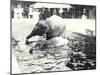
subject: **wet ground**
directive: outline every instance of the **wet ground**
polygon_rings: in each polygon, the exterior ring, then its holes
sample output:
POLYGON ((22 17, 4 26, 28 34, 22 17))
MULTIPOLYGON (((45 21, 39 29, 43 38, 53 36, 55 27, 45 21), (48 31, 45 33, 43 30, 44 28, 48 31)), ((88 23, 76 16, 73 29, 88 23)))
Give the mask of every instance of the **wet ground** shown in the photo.
MULTIPOLYGON (((53 47, 44 49, 40 49, 37 47, 36 49, 34 46, 30 45, 26 45, 24 41, 25 41, 26 36, 31 32, 34 27, 35 23, 34 23, 33 19, 27 20, 23 19, 25 20, 12 20, 12 35, 13 39, 12 43, 13 44, 12 47, 12 52, 14 55, 16 60, 17 60, 19 67, 20 71, 23 73, 30 73, 43 72, 60 71, 76 70, 83 69, 84 65, 84 63, 83 62, 79 62, 73 61, 70 63, 69 62, 73 57, 71 59, 70 52, 71 51, 69 47, 65 45, 64 47, 64 45, 60 47, 53 47), (29 52, 31 48, 33 49, 32 54, 29 53, 31 52, 29 52), (76 65, 80 65, 82 67, 77 67, 76 65), (15 42, 13 42, 14 41, 15 39, 15 42)), ((79 30, 83 31, 79 28, 82 28, 84 30, 82 27, 76 27, 77 29, 74 28, 73 25, 75 25, 76 22, 76 26, 77 24, 77 26, 83 23, 84 22, 86 22, 85 25, 86 23, 85 27, 88 23, 86 21, 82 21, 82 23, 77 21, 74 21, 74 20, 70 22, 70 20, 65 21, 67 22, 68 27, 67 29, 69 29, 69 28, 73 30, 73 31, 77 30, 78 32, 79 30), (71 24, 72 25, 72 27, 69 25, 68 24, 71 24), (72 23, 74 22, 75 22, 75 23, 72 23)), ((91 62, 95 62, 95 60, 90 60, 89 62, 94 65, 94 69, 95 67, 95 63, 91 63, 91 62)), ((92 21, 94 22, 92 23, 90 20, 89 23, 91 22, 91 24, 88 24, 91 25, 92 24, 95 26, 94 23, 96 22, 92 21)), ((70 31, 68 34, 69 35, 71 35, 70 31)), ((87 67, 84 69, 88 69, 88 67, 87 67)), ((88 26, 86 26, 88 27, 90 26, 88 26)), ((92 28, 94 28, 93 26, 92 28)), ((91 69, 90 67, 89 69, 91 69)))
POLYGON ((66 66, 66 65, 70 59, 69 54, 69 50, 65 50, 67 49, 65 47, 53 48, 43 50, 36 48, 38 49, 34 48, 33 49, 33 53, 31 54, 28 52, 29 50, 27 46, 27 51, 25 50, 20 50, 20 47, 19 49, 17 45, 14 49, 13 47, 14 51, 14 53, 18 62, 20 69, 22 73, 29 73, 40 72, 44 72, 59 71, 64 71, 73 70, 66 66))

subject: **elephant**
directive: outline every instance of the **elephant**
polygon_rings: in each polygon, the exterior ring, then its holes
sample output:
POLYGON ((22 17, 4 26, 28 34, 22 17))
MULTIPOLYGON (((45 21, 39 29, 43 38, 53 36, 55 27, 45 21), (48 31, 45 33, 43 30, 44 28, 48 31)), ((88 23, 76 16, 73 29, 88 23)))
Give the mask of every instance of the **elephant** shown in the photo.
MULTIPOLYGON (((30 39, 32 36, 36 36, 36 35, 40 36, 44 36, 45 35, 46 36, 46 40, 49 40, 55 37, 65 37, 66 28, 66 24, 63 18, 60 17, 56 15, 54 15, 50 17, 44 21, 39 21, 35 26, 32 31, 26 38, 26 40, 30 39)), ((26 45, 28 42, 29 41, 26 41, 26 45)))

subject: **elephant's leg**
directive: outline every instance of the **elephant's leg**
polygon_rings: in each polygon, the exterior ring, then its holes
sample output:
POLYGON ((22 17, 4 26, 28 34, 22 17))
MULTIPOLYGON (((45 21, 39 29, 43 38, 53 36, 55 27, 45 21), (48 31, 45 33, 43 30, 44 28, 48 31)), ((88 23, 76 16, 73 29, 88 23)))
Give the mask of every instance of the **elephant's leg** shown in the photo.
POLYGON ((67 34, 66 27, 64 27, 63 31, 62 31, 60 36, 64 38, 67 38, 67 34))

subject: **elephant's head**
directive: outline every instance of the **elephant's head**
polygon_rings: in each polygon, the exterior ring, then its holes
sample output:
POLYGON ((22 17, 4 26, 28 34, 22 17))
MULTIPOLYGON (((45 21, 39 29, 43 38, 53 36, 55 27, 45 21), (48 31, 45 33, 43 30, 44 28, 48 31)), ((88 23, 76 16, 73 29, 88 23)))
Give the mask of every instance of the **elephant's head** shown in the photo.
POLYGON ((44 36, 42 35, 46 34, 49 29, 49 28, 45 23, 45 21, 39 21, 35 26, 33 30, 33 36, 39 35, 40 36, 44 36))

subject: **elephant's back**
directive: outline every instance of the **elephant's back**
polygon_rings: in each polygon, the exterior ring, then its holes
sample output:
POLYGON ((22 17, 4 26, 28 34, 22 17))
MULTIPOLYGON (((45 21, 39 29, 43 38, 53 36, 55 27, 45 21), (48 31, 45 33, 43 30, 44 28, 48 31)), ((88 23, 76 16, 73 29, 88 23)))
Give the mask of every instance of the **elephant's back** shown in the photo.
POLYGON ((60 27, 65 26, 65 22, 63 18, 55 15, 51 16, 51 17, 47 19, 45 23, 51 27, 53 28, 54 27, 60 27))
POLYGON ((48 25, 49 29, 47 33, 47 36, 52 38, 53 37, 60 36, 66 28, 66 26, 63 18, 62 18, 58 16, 55 15, 51 17, 46 20, 45 24, 48 25))

